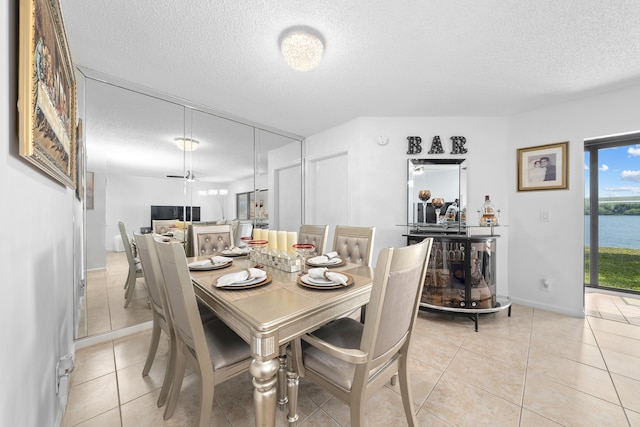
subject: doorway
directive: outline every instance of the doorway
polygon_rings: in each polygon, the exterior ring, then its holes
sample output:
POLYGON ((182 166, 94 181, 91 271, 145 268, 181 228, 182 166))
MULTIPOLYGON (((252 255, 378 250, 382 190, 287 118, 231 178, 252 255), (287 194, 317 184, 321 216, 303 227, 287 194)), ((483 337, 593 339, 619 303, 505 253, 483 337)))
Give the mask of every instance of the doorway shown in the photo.
POLYGON ((585 140, 585 287, 615 290, 640 294, 640 133, 635 133, 585 140))

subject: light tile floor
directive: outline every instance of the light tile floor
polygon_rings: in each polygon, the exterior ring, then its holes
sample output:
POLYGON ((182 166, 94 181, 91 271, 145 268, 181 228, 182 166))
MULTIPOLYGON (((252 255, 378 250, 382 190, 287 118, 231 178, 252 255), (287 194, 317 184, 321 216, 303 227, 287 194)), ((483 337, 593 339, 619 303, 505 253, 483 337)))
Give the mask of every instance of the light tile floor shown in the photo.
MULTIPOLYGON (((473 332, 473 322, 463 318, 420 312, 413 340, 410 368, 414 403, 419 426, 640 426, 640 299, 622 295, 586 292, 586 317, 582 319, 516 305, 510 318, 504 312, 480 317, 480 332, 473 332)), ((148 377, 142 378, 141 373, 150 339, 150 330, 78 350, 63 426, 190 426, 196 423, 199 401, 199 377, 191 370, 186 376, 175 415, 167 421, 162 420, 163 409, 156 406, 167 358, 168 343, 163 338, 158 355, 148 377)), ((254 426, 251 377, 244 375, 217 386, 210 426, 254 426)), ((347 405, 301 378, 299 404, 300 426, 350 426, 347 405)), ((406 426, 398 387, 387 385, 367 402, 366 426, 406 426)), ((277 410, 277 426, 287 426, 285 412, 277 410)))
POLYGON ((127 276, 128 266, 125 252, 106 252, 106 268, 102 270, 89 271, 87 275, 87 289, 85 301, 85 309, 80 320, 78 337, 91 336, 118 330, 152 320, 152 314, 148 307, 148 301, 143 279, 137 279, 134 295, 128 309, 124 308, 125 298, 124 300, 125 291, 123 287, 127 276))

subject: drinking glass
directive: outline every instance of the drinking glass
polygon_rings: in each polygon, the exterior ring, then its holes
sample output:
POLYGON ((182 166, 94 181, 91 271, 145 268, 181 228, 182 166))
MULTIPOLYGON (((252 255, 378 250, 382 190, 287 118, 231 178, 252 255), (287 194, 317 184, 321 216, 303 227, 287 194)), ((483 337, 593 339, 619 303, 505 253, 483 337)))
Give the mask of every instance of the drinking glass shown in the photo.
POLYGON ((315 249, 315 244, 306 243, 304 244, 294 244, 293 247, 298 254, 298 256, 302 258, 302 269, 300 275, 304 275, 306 272, 306 263, 308 255, 315 249))
POLYGON ((254 254, 254 258, 256 262, 253 268, 263 268, 264 266, 260 264, 260 260, 256 252, 261 255, 264 249, 268 244, 268 240, 248 240, 247 243, 250 251, 254 254))

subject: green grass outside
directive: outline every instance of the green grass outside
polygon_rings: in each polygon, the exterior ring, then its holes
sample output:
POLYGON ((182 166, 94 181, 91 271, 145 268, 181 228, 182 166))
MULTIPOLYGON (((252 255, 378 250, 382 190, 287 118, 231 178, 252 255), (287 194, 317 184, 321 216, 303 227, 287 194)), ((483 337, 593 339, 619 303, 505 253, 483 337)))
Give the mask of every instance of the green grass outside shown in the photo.
MULTIPOLYGON (((636 249, 614 248, 609 248, 601 247, 600 249, 598 286, 600 286, 640 291, 640 250, 636 249)), ((590 276, 589 272, 590 264, 589 258, 590 254, 590 247, 585 247, 585 283, 590 285, 590 276)))

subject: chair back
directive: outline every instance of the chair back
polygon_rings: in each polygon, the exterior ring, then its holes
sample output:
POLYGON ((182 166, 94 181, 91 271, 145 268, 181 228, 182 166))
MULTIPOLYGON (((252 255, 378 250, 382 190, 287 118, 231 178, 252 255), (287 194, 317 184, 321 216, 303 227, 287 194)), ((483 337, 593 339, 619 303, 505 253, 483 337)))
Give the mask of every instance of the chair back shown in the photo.
POLYGON ((239 224, 234 243, 235 243, 235 246, 240 247, 246 246, 246 243, 242 242, 242 237, 251 237, 253 230, 253 224, 249 222, 240 222, 239 224))
POLYGON ((198 256, 209 255, 226 249, 230 249, 233 245, 233 239, 232 228, 230 224, 219 224, 221 225, 194 226, 192 227, 193 235, 193 256, 198 256))
POLYGON ((409 339, 416 319, 433 240, 432 238, 425 238, 421 243, 405 247, 383 249, 378 256, 372 290, 363 332, 361 344, 361 349, 369 354, 369 362, 364 369, 363 373, 382 365, 400 353, 408 350, 409 339))
POLYGON ((304 224, 299 227, 298 239, 297 243, 306 244, 310 243, 315 245, 315 251, 317 254, 321 254, 325 253, 328 231, 328 225, 308 225, 304 224))
POLYGON ((366 266, 370 266, 371 259, 373 248, 375 231, 375 227, 359 227, 343 226, 337 225, 334 234, 333 251, 337 252, 340 257, 352 263, 360 264, 366 266))
POLYGON ((134 233, 144 277, 154 310, 166 320, 169 313, 165 313, 166 301, 164 281, 158 258, 157 251, 154 242, 153 234, 140 234, 134 233))
POLYGON ((159 234, 163 234, 169 232, 171 228, 175 228, 176 224, 177 218, 176 219, 166 220, 152 220, 152 229, 153 233, 159 234))
POLYGON ((206 345, 202 323, 199 313, 184 250, 181 244, 176 242, 170 243, 165 243, 158 241, 154 241, 160 266, 165 283, 166 300, 176 336, 197 354, 208 354, 206 348, 200 348, 203 344, 206 345))
POLYGON ((130 273, 134 274, 135 278, 136 270, 136 261, 133 255, 131 242, 130 242, 125 226, 123 222, 119 222, 118 226, 126 255, 129 266, 130 273))

